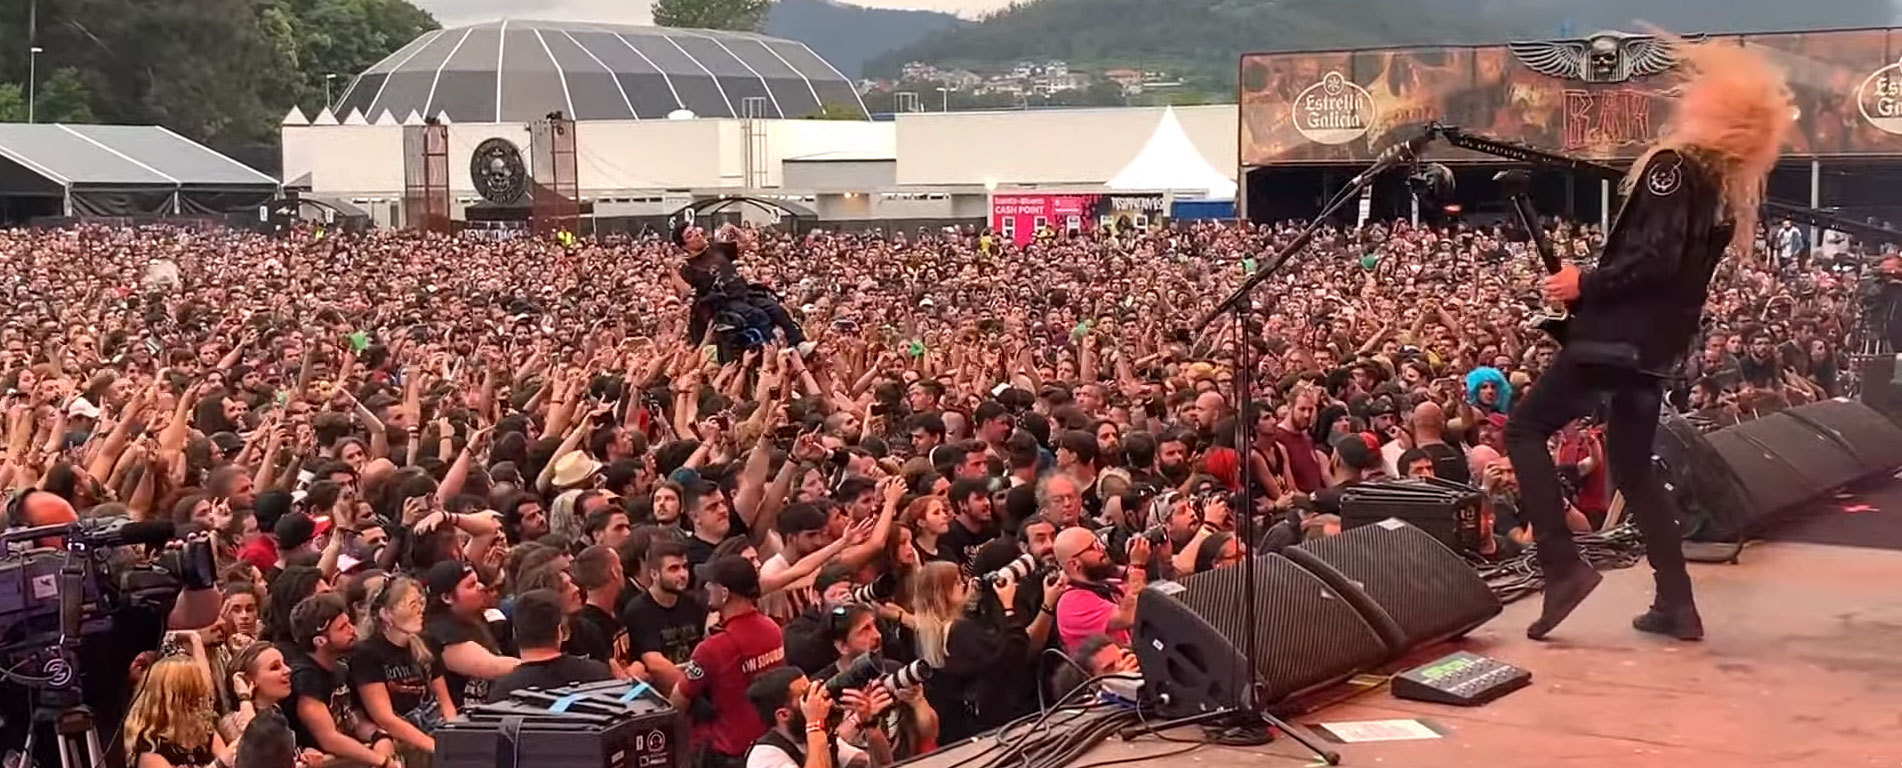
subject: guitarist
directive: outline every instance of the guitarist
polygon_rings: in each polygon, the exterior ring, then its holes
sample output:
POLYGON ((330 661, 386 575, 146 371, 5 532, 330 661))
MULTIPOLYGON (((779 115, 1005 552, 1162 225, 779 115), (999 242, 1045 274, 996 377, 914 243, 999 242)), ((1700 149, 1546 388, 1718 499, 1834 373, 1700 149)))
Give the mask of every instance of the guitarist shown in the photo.
POLYGON ((1657 584, 1651 608, 1633 621, 1636 629, 1684 640, 1701 639, 1703 631, 1683 559, 1676 513, 1650 463, 1661 406, 1663 372, 1694 338, 1712 274, 1727 247, 1750 254, 1763 187, 1793 121, 1793 106, 1783 73, 1755 52, 1732 43, 1677 43, 1683 81, 1675 113, 1662 138, 1635 163, 1622 188, 1625 198, 1596 269, 1585 275, 1569 263, 1544 281, 1546 299, 1569 307, 1572 315, 1562 350, 1507 422, 1505 441, 1522 486, 1524 518, 1532 525, 1546 584, 1542 615, 1526 632, 1531 639, 1543 639, 1583 601, 1603 578, 1582 559, 1565 523, 1559 485, 1547 438, 1607 400, 1608 464, 1640 527, 1657 584))

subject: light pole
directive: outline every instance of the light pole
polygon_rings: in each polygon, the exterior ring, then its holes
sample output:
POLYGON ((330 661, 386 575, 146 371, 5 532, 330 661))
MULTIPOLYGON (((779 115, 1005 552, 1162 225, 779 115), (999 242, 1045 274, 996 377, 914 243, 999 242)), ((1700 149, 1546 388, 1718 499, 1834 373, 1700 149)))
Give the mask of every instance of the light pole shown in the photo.
POLYGON ((32 45, 29 49, 29 73, 27 87, 27 123, 31 124, 35 122, 37 94, 37 57, 43 52, 43 48, 32 45))
POLYGON ((332 95, 331 85, 332 81, 338 76, 334 73, 326 73, 324 76, 325 100, 326 108, 333 108, 331 93, 332 95))

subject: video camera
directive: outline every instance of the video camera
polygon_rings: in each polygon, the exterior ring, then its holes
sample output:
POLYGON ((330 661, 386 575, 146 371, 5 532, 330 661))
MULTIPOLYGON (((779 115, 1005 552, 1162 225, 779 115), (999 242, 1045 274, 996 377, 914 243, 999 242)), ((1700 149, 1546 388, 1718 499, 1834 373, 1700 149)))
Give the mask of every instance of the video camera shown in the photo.
POLYGON ((169 521, 137 522, 121 518, 102 518, 73 523, 0 531, 0 668, 15 672, 8 678, 40 690, 56 706, 79 705, 80 678, 75 659, 83 638, 110 630, 115 616, 128 609, 143 608, 166 614, 184 587, 209 587, 215 583, 216 566, 209 540, 181 542, 169 521), (156 558, 122 551, 121 547, 162 547, 156 558))

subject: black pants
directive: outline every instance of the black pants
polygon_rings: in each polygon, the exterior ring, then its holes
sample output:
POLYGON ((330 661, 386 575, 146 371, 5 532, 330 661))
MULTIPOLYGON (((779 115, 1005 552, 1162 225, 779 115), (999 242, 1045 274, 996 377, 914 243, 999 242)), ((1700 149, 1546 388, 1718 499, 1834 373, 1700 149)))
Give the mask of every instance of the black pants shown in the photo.
POLYGON ((1687 605, 1693 596, 1682 553, 1677 511, 1650 461, 1661 409, 1661 382, 1645 374, 1582 362, 1562 350, 1507 422, 1505 437, 1509 456, 1518 478, 1522 495, 1521 512, 1533 528, 1539 560, 1549 582, 1586 566, 1567 528, 1556 469, 1548 445, 1549 437, 1608 398, 1606 451, 1610 472, 1646 542, 1647 559, 1656 573, 1659 606, 1687 605))

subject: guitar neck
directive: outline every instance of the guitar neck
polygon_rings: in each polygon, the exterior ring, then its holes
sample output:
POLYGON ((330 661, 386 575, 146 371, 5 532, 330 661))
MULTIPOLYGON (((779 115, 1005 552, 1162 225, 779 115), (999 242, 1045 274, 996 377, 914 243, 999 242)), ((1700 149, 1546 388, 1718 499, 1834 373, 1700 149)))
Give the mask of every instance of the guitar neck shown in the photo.
POLYGON ((1562 262, 1554 250, 1544 231, 1538 224, 1537 215, 1527 194, 1514 194, 1509 196, 1509 202, 1521 226, 1527 231, 1532 243, 1540 258, 1542 266, 1548 274, 1555 274, 1562 268, 1562 262))

